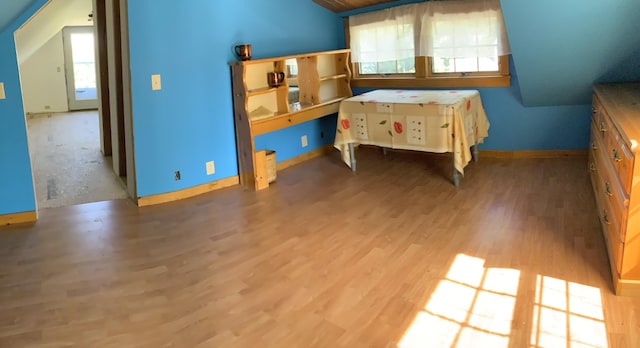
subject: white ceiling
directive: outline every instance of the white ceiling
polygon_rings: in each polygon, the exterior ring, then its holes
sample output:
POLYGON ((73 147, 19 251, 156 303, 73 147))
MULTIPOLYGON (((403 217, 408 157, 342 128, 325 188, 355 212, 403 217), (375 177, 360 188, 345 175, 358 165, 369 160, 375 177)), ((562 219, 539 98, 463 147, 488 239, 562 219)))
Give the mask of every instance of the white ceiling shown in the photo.
POLYGON ((34 16, 15 32, 16 43, 16 47, 19 63, 26 61, 29 57, 65 26, 90 26, 94 23, 88 20, 89 15, 92 11, 92 0, 50 0, 34 16))

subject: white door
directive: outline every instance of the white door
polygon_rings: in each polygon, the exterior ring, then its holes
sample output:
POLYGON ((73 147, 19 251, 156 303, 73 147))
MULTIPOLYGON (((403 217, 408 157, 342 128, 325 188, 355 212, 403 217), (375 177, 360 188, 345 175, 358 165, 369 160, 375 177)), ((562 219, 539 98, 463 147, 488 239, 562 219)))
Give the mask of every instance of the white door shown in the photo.
POLYGON ((93 26, 84 26, 82 27, 67 27, 63 28, 63 33, 65 64, 69 110, 98 109, 96 81, 96 73, 93 26))

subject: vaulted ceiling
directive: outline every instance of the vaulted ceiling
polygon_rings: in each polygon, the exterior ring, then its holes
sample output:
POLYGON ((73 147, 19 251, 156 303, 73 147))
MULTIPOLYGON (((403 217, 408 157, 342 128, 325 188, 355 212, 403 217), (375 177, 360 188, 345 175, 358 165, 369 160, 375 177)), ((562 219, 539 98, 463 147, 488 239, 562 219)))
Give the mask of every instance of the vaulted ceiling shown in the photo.
MULTIPOLYGON (((399 0, 312 0, 316 3, 336 13, 338 13, 364 7, 397 1, 399 0)), ((7 25, 21 13, 31 4, 36 0, 12 0, 10 1, 4 1, 0 2, 0 32, 4 30, 7 25)))
POLYGON ((4 31, 4 30, 12 21, 30 5, 36 0, 13 0, 11 1, 4 1, 0 2, 0 32, 4 31))
MULTIPOLYGON (((393 2, 399 0, 311 0, 319 5, 337 13, 380 4, 393 2)), ((9 1, 3 1, 0 5, 0 32, 18 15, 23 12, 25 8, 35 1, 33 0, 13 0, 9 1)))
POLYGON ((396 1, 398 0, 312 0, 321 6, 326 8, 336 13, 342 12, 365 7, 370 6, 396 1))

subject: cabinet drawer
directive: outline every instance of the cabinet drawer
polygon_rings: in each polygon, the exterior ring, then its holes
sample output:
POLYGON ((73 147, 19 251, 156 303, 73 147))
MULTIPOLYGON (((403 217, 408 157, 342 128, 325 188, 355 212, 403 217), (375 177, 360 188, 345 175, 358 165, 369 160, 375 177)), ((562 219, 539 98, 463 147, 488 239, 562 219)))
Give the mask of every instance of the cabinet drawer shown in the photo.
POLYGON ((592 124, 595 125, 596 133, 602 141, 605 137, 609 129, 609 125, 607 123, 607 118, 605 117, 605 113, 597 97, 594 95, 593 99, 592 114, 592 124))
POLYGON ((610 156, 615 169, 616 173, 621 185, 627 194, 630 193, 631 187, 632 175, 634 159, 634 155, 629 149, 620 135, 614 129, 614 132, 610 133, 608 139, 609 143, 608 147, 609 155, 610 156))
POLYGON ((590 174, 590 178, 595 197, 599 206, 602 204, 603 195, 600 188, 602 179, 601 180, 602 175, 600 172, 602 166, 601 153, 601 142, 598 137, 597 130, 593 124, 592 127, 592 135, 590 141, 590 145, 588 161, 588 169, 590 174))
POLYGON ((600 209, 600 219, 603 231, 603 235, 607 246, 610 261, 617 273, 618 277, 621 273, 622 260, 624 245, 618 236, 619 226, 618 228, 616 221, 609 215, 608 206, 605 202, 604 208, 600 209))
MULTIPOLYGON (((599 147, 599 151, 606 151, 606 157, 612 163, 618 178, 627 195, 630 194, 633 171, 634 156, 628 147, 624 139, 621 135, 604 109, 599 106, 594 97, 594 112, 592 120, 592 139, 601 140, 603 146, 599 147)), ((594 146, 594 140, 590 146, 594 146)))
POLYGON ((616 221, 616 226, 619 227, 620 234, 619 236, 620 240, 624 240, 625 236, 627 216, 628 216, 629 197, 620 184, 617 176, 610 160, 606 158, 606 154, 595 150, 591 150, 593 154, 594 159, 592 160, 595 166, 595 175, 591 178, 596 180, 598 200, 602 203, 607 205, 608 209, 608 216, 616 221))
POLYGON ((600 200, 601 195, 599 189, 598 184, 599 180, 598 171, 598 163, 597 154, 594 149, 590 149, 589 153, 588 168, 590 175, 590 179, 596 200, 600 200))
POLYGON ((622 193, 615 188, 616 184, 611 182, 608 177, 600 177, 600 192, 602 199, 608 206, 608 212, 610 217, 616 221, 617 231, 619 231, 618 235, 620 240, 624 240, 625 236, 627 216, 628 214, 628 199, 625 199, 622 193))
POLYGON ((595 120, 592 120, 591 125, 591 130, 589 148, 590 151, 597 152, 602 151, 603 147, 603 141, 604 141, 602 137, 599 133, 599 129, 597 125, 596 124, 595 120))

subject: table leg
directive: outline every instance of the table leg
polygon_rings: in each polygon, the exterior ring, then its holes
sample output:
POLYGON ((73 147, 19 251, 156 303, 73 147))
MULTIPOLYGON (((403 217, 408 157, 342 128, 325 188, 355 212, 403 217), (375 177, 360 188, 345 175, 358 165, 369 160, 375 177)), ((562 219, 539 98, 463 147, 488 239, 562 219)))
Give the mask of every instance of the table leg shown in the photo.
POLYGON ((459 173, 455 167, 455 152, 456 151, 452 152, 452 165, 453 173, 452 177, 454 186, 457 188, 459 185, 460 178, 460 174, 459 173))
POLYGON ((354 149, 354 145, 353 143, 349 143, 348 146, 349 146, 350 162, 351 168, 354 173, 356 170, 356 162, 354 149))
POLYGON ((385 147, 382 148, 383 152, 383 155, 386 156, 387 154, 387 148, 385 147))
POLYGON ((474 162, 478 162, 479 156, 478 146, 476 143, 473 147, 472 151, 472 155, 474 162))

